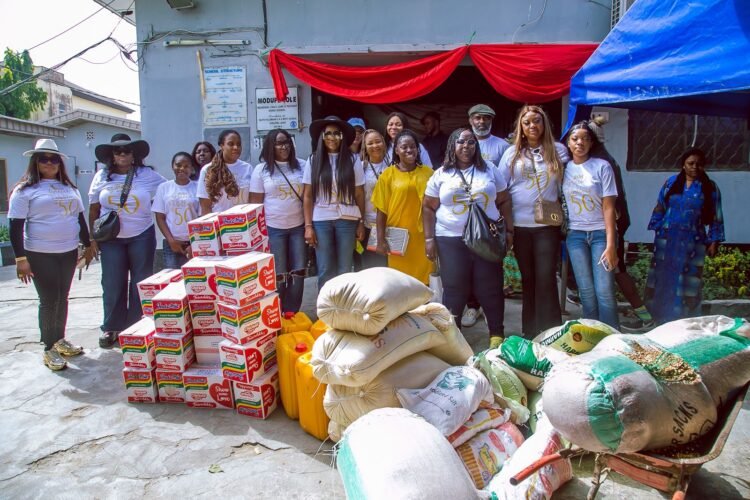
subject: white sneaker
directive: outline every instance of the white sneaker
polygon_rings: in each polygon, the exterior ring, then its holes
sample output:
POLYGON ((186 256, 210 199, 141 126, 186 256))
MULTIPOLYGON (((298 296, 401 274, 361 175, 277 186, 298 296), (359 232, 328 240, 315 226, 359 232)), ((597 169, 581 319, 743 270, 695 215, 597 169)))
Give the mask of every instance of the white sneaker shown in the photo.
POLYGON ((466 308, 466 309, 461 319, 461 326, 465 327, 469 327, 474 326, 482 314, 482 309, 466 308))

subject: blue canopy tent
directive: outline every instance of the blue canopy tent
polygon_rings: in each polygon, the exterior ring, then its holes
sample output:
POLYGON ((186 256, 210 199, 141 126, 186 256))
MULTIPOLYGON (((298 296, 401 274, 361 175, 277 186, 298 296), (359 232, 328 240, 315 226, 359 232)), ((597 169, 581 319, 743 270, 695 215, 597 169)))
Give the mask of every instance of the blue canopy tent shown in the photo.
POLYGON ((635 108, 647 110, 750 118, 750 0, 637 0, 620 21, 571 80, 570 101, 567 129, 578 120, 587 118, 592 106, 635 108))

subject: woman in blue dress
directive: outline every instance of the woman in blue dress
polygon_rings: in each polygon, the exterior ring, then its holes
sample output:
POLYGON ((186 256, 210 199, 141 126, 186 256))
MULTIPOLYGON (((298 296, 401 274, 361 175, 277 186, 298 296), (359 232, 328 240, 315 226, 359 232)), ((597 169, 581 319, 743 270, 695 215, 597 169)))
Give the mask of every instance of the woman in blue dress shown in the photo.
POLYGON ((680 173, 668 178, 660 192, 647 229, 656 231, 653 256, 647 280, 645 295, 646 304, 655 321, 659 324, 682 318, 700 315, 701 311, 703 268, 706 254, 713 257, 717 252, 719 243, 725 240, 720 191, 717 186, 705 173, 706 154, 698 148, 689 148, 679 159, 680 173))

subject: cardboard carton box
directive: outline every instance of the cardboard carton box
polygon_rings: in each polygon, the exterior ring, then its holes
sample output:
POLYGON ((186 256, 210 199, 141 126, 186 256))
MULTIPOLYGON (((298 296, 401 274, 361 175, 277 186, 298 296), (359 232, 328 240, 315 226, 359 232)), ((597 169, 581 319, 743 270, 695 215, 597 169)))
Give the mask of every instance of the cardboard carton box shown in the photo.
POLYGON ((218 214, 214 213, 210 213, 188 222, 188 229, 193 256, 217 256, 221 255, 221 245, 219 235, 218 214))
POLYGON ((223 336, 235 344, 244 344, 248 342, 254 337, 260 335, 278 331, 281 327, 280 300, 278 294, 273 293, 245 306, 237 306, 217 303, 223 336))
POLYGON ((181 280, 180 282, 172 283, 153 297, 152 301, 154 313, 154 320, 157 333, 167 333, 174 334, 191 332, 192 326, 189 305, 184 285, 181 280))
POLYGON ((276 291, 276 279, 275 266, 273 254, 252 252, 234 257, 215 265, 218 296, 218 302, 240 306, 248 304, 276 291))
POLYGON ((251 252, 271 253, 270 244, 270 240, 265 236, 262 241, 249 250, 226 250, 226 256, 233 256, 242 255, 251 252))
POLYGON ((194 338, 193 336, 196 356, 196 362, 199 364, 220 364, 220 343, 225 340, 220 331, 208 334, 200 334, 196 331, 194 331, 194 338))
POLYGON ((189 302, 207 302, 217 300, 218 296, 215 267, 216 263, 225 261, 229 257, 223 256, 199 256, 193 258, 182 266, 183 279, 189 302))
POLYGON ((218 218, 221 246, 224 251, 231 250, 251 249, 259 244, 268 235, 263 208, 263 204, 240 204, 218 214, 218 218))
POLYGON ((207 408, 230 409, 234 409, 234 402, 231 382, 222 377, 221 370, 218 365, 194 365, 183 373, 183 381, 185 389, 186 399, 186 404, 191 407, 198 408, 207 408))
POLYGON ((127 396, 127 401, 131 403, 154 403, 158 402, 158 394, 154 370, 138 370, 130 368, 123 368, 123 375, 127 396))
POLYGON ((276 365, 276 332, 268 332, 254 337, 245 344, 236 344, 228 340, 223 340, 219 345, 219 353, 222 371, 224 378, 234 381, 249 383, 276 365))
POLYGON ((218 317, 218 310, 216 301, 208 302, 189 302, 193 331, 195 335, 204 335, 221 334, 221 324, 218 317))
POLYGON ((156 363, 157 368, 161 370, 168 371, 184 372, 195 360, 195 350, 192 332, 172 334, 168 333, 161 333, 157 331, 154 335, 154 339, 156 363))
POLYGON ((278 367, 274 367, 271 371, 269 371, 251 383, 233 382, 233 390, 238 414, 255 418, 264 419, 268 417, 276 408, 278 404, 279 394, 279 382, 278 367))
POLYGON ((137 284, 143 314, 149 317, 153 317, 153 312, 152 301, 153 297, 170 284, 182 280, 182 273, 180 269, 164 269, 137 284))
POLYGON ((139 370, 152 370, 156 367, 154 345, 153 337, 155 332, 155 327, 154 322, 151 318, 145 317, 119 334, 119 342, 123 356, 123 363, 126 368, 131 368, 139 370))
POLYGON ((185 403, 185 393, 182 376, 184 375, 180 372, 157 370, 155 372, 159 398, 159 402, 174 403, 185 403))

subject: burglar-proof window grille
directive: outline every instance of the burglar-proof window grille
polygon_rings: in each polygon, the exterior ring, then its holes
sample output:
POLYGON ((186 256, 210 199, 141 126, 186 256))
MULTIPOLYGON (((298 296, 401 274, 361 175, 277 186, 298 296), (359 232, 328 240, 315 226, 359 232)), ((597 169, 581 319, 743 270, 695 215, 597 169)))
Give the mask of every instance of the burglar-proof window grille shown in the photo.
POLYGON ((695 146, 705 151, 708 157, 707 170, 742 171, 750 170, 750 131, 747 119, 738 118, 656 112, 637 110, 629 110, 628 143, 628 154, 627 169, 637 171, 673 171, 677 169, 676 163, 682 153, 691 146, 695 135, 695 146))

